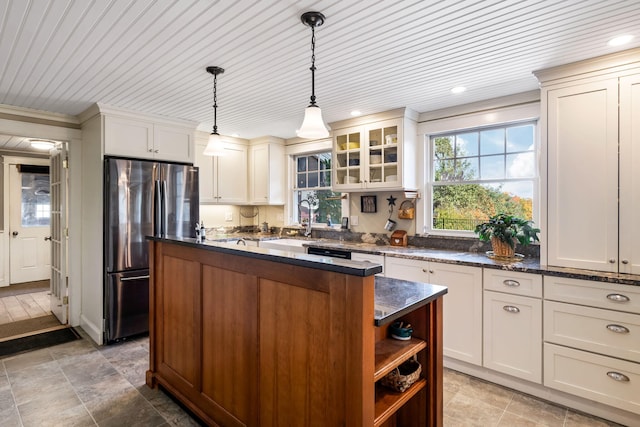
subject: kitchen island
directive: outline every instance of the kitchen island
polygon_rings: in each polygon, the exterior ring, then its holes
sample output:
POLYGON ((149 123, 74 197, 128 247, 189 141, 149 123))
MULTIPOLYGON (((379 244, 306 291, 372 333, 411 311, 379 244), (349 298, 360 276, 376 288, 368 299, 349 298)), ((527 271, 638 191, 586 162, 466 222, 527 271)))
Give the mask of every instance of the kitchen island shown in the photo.
POLYGON ((146 383, 151 387, 161 386, 208 424, 228 426, 442 426, 442 297, 447 291, 446 287, 375 277, 382 267, 375 264, 226 244, 201 244, 192 239, 150 238, 150 365, 146 383), (403 362, 415 357, 423 367, 420 377, 405 393, 396 392, 380 385, 380 380, 403 362), (387 329, 391 321, 401 318, 413 325, 413 338, 407 341, 390 340, 387 329))

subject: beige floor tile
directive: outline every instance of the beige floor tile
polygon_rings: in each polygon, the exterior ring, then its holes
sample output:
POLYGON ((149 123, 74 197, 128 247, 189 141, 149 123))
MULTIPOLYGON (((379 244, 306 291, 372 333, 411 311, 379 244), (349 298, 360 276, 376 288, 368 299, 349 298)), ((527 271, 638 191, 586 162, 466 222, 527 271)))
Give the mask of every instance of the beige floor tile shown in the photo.
POLYGON ((567 409, 535 398, 530 396, 517 393, 513 397, 512 401, 507 408, 507 412, 518 415, 526 419, 537 422, 540 425, 552 427, 563 427, 567 411, 567 409))
MULTIPOLYGON (((566 418, 565 422, 564 427, 622 427, 621 425, 613 422, 590 416, 584 414, 578 413, 569 409, 566 418)), ((640 426, 640 415, 638 421, 638 426, 640 426)))
POLYGON ((470 398, 474 398, 496 407, 504 411, 510 403, 514 395, 513 391, 495 384, 474 378, 470 378, 469 382, 461 386, 458 392, 458 394, 464 395, 470 398))
POLYGON ((533 420, 527 419, 513 413, 505 412, 500 421, 498 425, 500 427, 544 427, 546 424, 540 424, 533 420))
POLYGON ((457 393, 448 404, 444 410, 451 425, 477 426, 482 427, 497 426, 500 419, 504 411, 496 407, 486 403, 481 400, 469 397, 461 393, 457 393))

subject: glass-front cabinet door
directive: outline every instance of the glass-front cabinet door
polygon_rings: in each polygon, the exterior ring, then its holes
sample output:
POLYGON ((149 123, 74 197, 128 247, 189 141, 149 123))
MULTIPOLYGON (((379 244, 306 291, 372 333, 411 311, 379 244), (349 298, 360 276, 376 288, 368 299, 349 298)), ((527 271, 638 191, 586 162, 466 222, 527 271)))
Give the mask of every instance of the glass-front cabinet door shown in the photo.
POLYGON ((402 155, 403 151, 402 119, 391 119, 351 128, 338 129, 334 131, 334 156, 336 165, 334 175, 333 187, 335 191, 349 191, 371 189, 400 189, 403 185, 402 155))
POLYGON ((366 131, 367 141, 366 149, 367 165, 365 182, 368 188, 385 188, 401 186, 399 161, 400 155, 401 128, 397 120, 391 120, 368 126, 366 131))
POLYGON ((362 170, 364 158, 362 154, 363 140, 363 135, 362 128, 358 128, 342 129, 336 132, 334 144, 335 162, 335 167, 334 188, 346 190, 351 189, 361 189, 363 184, 362 170))

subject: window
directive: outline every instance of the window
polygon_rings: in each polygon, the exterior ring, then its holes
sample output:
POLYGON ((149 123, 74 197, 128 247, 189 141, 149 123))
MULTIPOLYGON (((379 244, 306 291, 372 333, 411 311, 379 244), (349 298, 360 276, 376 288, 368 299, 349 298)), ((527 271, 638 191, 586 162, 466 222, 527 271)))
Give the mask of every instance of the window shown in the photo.
POLYGON ((432 217, 431 230, 447 230, 472 231, 478 223, 483 222, 496 213, 507 213, 528 219, 533 219, 537 177, 535 137, 535 123, 530 122, 507 126, 475 129, 430 136, 432 205, 432 217))
POLYGON ((48 226, 50 222, 50 183, 48 174, 32 173, 25 172, 21 174, 21 183, 22 187, 21 196, 21 209, 22 227, 33 227, 48 226))
POLYGON ((310 219, 312 224, 340 224, 342 213, 341 193, 331 192, 331 152, 294 156, 295 177, 296 181, 293 198, 293 215, 297 223, 306 225, 310 219))

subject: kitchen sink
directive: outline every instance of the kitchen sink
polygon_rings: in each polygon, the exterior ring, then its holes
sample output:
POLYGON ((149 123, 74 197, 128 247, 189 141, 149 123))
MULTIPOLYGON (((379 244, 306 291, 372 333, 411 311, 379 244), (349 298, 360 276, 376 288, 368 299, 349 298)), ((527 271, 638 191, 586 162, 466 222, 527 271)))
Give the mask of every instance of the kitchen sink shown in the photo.
POLYGON ((307 251, 303 245, 313 243, 313 241, 300 239, 293 239, 283 238, 285 239, 263 240, 259 242, 259 247, 263 248, 272 249, 282 250, 301 253, 306 253, 307 251))

